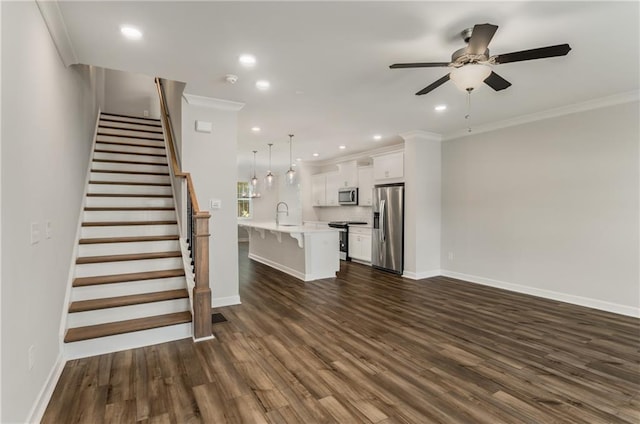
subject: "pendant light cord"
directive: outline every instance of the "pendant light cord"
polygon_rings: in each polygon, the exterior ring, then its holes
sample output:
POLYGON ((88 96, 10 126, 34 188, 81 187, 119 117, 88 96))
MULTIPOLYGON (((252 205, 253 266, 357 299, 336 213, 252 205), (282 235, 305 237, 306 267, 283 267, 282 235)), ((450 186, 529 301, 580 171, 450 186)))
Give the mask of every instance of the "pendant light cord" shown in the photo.
POLYGON ((470 117, 471 119, 471 93, 472 89, 467 89, 467 114, 465 115, 465 119, 467 122, 467 131, 470 133, 472 131, 470 117))

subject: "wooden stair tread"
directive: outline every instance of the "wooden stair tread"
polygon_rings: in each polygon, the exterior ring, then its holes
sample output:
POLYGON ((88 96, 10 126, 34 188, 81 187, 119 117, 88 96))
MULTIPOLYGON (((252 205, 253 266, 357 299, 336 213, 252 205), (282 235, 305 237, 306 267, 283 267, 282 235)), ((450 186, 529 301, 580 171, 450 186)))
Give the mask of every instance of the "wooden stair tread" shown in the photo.
POLYGON ((177 221, 172 221, 105 221, 83 222, 82 225, 84 227, 90 227, 113 226, 118 226, 141 225, 176 225, 177 221))
MULTIPOLYGON (((110 118, 102 117, 101 115, 100 119, 100 122, 104 121, 104 122, 112 124, 110 125, 117 124, 127 124, 143 126, 149 127, 153 129, 163 128, 161 124, 159 124, 151 122, 136 122, 126 121, 110 118)), ((138 118, 133 118, 136 119, 138 118)))
POLYGON ((97 136, 108 136, 124 138, 140 139, 149 140, 162 141, 163 139, 164 138, 153 137, 149 137, 134 135, 114 134, 101 132, 97 132, 97 136))
POLYGON ((78 257, 75 264, 87 264, 111 262, 132 261, 138 260, 157 259, 180 257, 182 253, 179 251, 171 251, 167 252, 155 252, 147 253, 125 254, 78 257))
MULTIPOLYGON (((100 124, 98 128, 102 128, 113 129, 131 131, 142 132, 146 132, 156 134, 164 134, 162 133, 164 132, 153 129, 143 129, 133 128, 121 127, 117 126, 100 124)), ((131 122, 128 124, 136 125, 136 123, 131 123, 131 122)))
POLYGON ((171 186, 171 183, 160 183, 146 182, 124 181, 106 181, 90 180, 88 184, 107 185, 123 185, 146 186, 171 186))
POLYGON ((187 289, 176 289, 164 291, 121 296, 105 298, 77 301, 72 302, 69 308, 70 313, 90 311, 111 308, 149 303, 188 298, 189 296, 187 289))
MULTIPOLYGON (((121 146, 139 147, 143 147, 156 149, 160 149, 165 150, 165 146, 163 145, 153 145, 143 144, 128 142, 124 142, 104 141, 98 140, 97 139, 96 144, 105 144, 121 146)), ((161 143, 162 143, 162 140, 157 140, 161 143)))
POLYGON ((166 154, 154 153, 130 152, 126 151, 107 150, 103 149, 95 149, 94 152, 101 153, 117 154, 132 155, 146 156, 157 157, 166 157, 166 154))
POLYGON ((92 162, 111 163, 131 164, 136 165, 150 165, 163 166, 167 166, 167 164, 165 163, 158 163, 139 161, 118 160, 114 159, 98 159, 94 158, 92 162))
POLYGON ((75 278, 73 282, 73 287, 79 287, 104 284, 120 283, 122 282, 169 278, 176 277, 180 277, 185 276, 184 269, 174 269, 172 270, 153 271, 110 275, 101 276, 83 277, 75 278))
POLYGON ((100 237, 80 239, 77 243, 84 244, 93 244, 116 243, 132 243, 152 241, 172 241, 181 239, 176 233, 175 235, 165 236, 149 236, 127 237, 100 237))
POLYGON ((176 209, 173 207, 85 207, 84 210, 87 211, 172 211, 176 209))
POLYGON ((125 174, 144 175, 167 176, 169 176, 169 173, 148 171, 142 171, 120 170, 112 170, 104 169, 106 170, 96 169, 91 169, 91 172, 102 173, 110 173, 125 174))
POLYGON ((147 194, 125 193, 87 193, 86 196, 89 197, 128 197, 151 198, 171 198, 174 196, 170 195, 152 194, 147 194))
POLYGON ((156 118, 144 117, 134 116, 121 114, 106 112, 101 112, 101 117, 106 115, 107 116, 112 116, 126 118, 133 119, 137 119, 151 121, 160 122, 160 119, 156 118))
POLYGON ((167 235, 165 236, 148 236, 126 237, 116 237, 94 238, 87 238, 79 240, 79 244, 92 244, 115 243, 142 242, 165 241, 172 241, 179 240, 179 235, 167 235))
POLYGON ((192 319, 190 311, 181 312, 142 318, 88 326, 73 328, 67 330, 64 340, 67 343, 120 334, 162 327, 191 322, 192 319))

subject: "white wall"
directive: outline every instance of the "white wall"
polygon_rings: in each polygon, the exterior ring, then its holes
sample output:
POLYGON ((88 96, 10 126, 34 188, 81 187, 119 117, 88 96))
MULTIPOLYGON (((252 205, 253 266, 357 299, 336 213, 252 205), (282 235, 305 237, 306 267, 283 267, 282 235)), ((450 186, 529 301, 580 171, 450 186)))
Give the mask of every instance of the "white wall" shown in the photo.
POLYGON ((212 292, 212 307, 239 303, 236 197, 237 167, 236 163, 237 149, 237 114, 242 104, 184 94, 186 99, 182 108, 182 151, 183 171, 191 173, 201 209, 207 209, 210 199, 219 199, 222 203, 221 209, 211 210, 210 231, 210 284, 212 292), (195 120, 200 120, 213 123, 213 131, 209 133, 195 132, 195 120))
POLYGON ((449 274, 470 280, 637 316, 640 304, 639 247, 639 108, 636 102, 563 116, 443 142, 443 189, 442 266, 449 274))
POLYGON ((104 111, 113 113, 143 117, 145 111, 148 111, 149 117, 156 118, 160 118, 160 108, 158 95, 153 76, 151 76, 109 69, 105 69, 105 98, 104 111))
POLYGON ((85 67, 64 67, 35 3, 31 2, 2 2, 2 77, 1 179, 2 231, 1 309, 2 411, 1 422, 24 422, 30 417, 41 392, 61 362, 61 336, 59 332, 70 268, 97 110, 96 95, 96 70, 85 67), (40 241, 36 244, 30 244, 30 223, 37 223, 40 231, 40 241), (34 367, 29 371, 27 350, 34 345, 34 367), (52 238, 46 238, 44 227, 47 220, 52 224, 52 238))
POLYGON ((403 275, 409 278, 418 279, 440 275, 441 213, 441 143, 439 135, 419 131, 401 135, 405 139, 404 162, 405 188, 405 211, 404 270, 403 275))

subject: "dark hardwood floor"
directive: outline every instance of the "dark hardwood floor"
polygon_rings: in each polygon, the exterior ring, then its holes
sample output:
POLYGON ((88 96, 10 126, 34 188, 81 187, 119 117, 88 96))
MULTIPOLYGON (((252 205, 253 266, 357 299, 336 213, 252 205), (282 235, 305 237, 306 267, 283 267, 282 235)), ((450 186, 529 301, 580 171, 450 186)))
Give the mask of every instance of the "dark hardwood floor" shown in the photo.
POLYGON ((229 321, 213 325, 217 339, 196 344, 186 340, 68 362, 44 416, 43 423, 107 422, 182 423, 521 423, 640 423, 640 320, 440 277, 415 282, 353 263, 343 263, 338 278, 304 283, 246 258, 246 245, 240 245, 240 291, 243 305, 218 309, 229 321))

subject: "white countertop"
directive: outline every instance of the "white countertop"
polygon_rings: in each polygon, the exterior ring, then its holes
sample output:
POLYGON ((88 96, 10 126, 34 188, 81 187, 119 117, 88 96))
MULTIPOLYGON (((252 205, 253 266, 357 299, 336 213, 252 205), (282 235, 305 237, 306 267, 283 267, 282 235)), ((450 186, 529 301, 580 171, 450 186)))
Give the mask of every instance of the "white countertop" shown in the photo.
POLYGON ((306 233, 335 232, 340 230, 333 228, 314 225, 299 225, 295 226, 287 225, 276 225, 275 222, 261 222, 243 221, 238 223, 238 225, 258 229, 287 233, 306 233))

